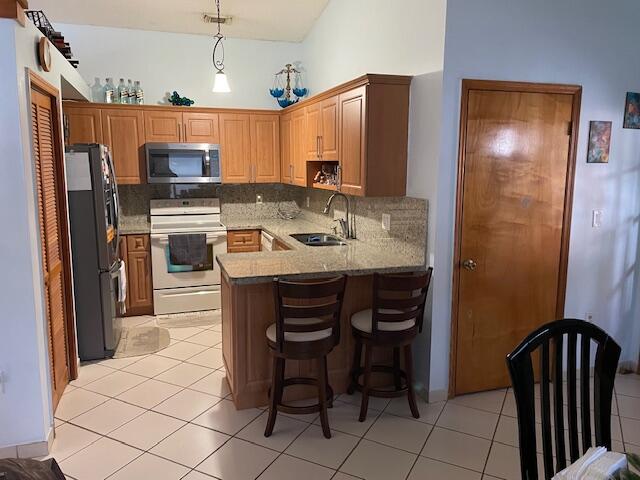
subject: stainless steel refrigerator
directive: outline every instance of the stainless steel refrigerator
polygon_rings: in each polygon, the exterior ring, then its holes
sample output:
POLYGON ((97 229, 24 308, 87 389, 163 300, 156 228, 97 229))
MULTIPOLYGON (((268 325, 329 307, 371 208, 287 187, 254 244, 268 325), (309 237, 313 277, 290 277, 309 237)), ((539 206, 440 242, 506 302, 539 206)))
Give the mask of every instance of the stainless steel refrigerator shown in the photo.
POLYGON ((74 295, 79 356, 81 360, 93 360, 112 357, 121 334, 116 321, 120 291, 121 261, 119 257, 119 235, 118 231, 119 203, 118 191, 111 156, 107 146, 96 144, 78 144, 67 147, 65 157, 72 253, 74 295))

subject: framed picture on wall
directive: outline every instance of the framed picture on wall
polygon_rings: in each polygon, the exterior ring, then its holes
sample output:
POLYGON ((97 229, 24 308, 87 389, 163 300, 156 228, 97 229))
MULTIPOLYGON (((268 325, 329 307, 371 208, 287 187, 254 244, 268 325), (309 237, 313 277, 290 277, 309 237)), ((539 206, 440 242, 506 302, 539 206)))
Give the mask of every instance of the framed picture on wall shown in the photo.
POLYGON ((627 92, 626 96, 625 109, 623 128, 634 129, 640 129, 640 93, 631 92, 627 92))
POLYGON ((609 163, 609 156, 611 135, 612 123, 611 121, 590 121, 589 137, 587 159, 587 163, 609 163))

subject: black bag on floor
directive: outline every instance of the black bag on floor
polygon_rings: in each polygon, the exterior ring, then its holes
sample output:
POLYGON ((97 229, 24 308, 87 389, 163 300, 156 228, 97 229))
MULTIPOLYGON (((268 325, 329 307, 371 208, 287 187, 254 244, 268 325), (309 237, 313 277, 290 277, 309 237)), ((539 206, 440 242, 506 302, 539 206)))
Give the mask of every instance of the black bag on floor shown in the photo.
POLYGON ((42 461, 27 459, 0 459, 0 480, 66 480, 55 459, 49 459, 42 461))

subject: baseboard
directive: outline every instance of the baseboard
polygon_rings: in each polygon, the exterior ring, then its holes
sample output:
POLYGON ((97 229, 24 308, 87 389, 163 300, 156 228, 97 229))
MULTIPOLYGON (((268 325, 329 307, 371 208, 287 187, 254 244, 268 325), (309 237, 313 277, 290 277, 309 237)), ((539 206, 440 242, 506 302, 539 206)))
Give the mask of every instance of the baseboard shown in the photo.
POLYGON ((430 403, 434 403, 438 402, 445 401, 448 399, 448 391, 446 390, 432 390, 428 392, 428 397, 427 401, 430 403))
POLYGON ((49 455, 54 438, 54 428, 51 427, 47 436, 47 440, 44 441, 31 443, 8 447, 0 448, 0 459, 5 458, 23 458, 23 459, 44 457, 49 455))
POLYGON ((630 361, 626 361, 624 362, 620 362, 618 366, 618 372, 621 373, 638 373, 639 371, 639 367, 637 362, 630 361))

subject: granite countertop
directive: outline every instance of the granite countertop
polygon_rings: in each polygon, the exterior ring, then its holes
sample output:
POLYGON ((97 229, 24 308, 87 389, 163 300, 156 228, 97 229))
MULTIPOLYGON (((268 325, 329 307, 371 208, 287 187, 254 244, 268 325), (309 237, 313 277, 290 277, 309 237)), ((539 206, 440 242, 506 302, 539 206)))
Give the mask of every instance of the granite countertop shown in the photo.
POLYGON ((407 248, 391 238, 385 243, 369 243, 359 240, 347 240, 347 245, 343 246, 309 247, 290 237, 291 233, 307 233, 326 232, 326 229, 304 219, 283 220, 275 219, 227 219, 223 222, 228 230, 255 229, 266 230, 292 249, 287 251, 258 252, 225 254, 217 256, 218 263, 231 282, 237 284, 246 284, 267 282, 278 276, 309 278, 325 277, 329 274, 367 275, 375 272, 384 273, 400 272, 424 269, 424 251, 417 248, 407 248))
POLYGON ((144 234, 150 234, 150 223, 148 215, 131 215, 129 216, 122 216, 119 231, 121 235, 144 234))

